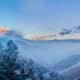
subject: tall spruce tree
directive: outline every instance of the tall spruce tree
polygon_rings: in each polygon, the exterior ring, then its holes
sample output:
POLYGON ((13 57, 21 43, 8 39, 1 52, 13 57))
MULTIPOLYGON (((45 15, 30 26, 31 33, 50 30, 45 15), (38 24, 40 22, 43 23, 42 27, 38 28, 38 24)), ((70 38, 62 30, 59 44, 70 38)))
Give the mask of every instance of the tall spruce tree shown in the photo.
POLYGON ((16 64, 18 56, 18 49, 16 44, 13 44, 15 43, 11 40, 10 39, 7 43, 7 48, 5 50, 5 54, 6 58, 5 56, 5 62, 3 63, 6 63, 6 75, 7 75, 9 79, 14 80, 15 76, 15 71, 17 68, 17 64, 16 64))

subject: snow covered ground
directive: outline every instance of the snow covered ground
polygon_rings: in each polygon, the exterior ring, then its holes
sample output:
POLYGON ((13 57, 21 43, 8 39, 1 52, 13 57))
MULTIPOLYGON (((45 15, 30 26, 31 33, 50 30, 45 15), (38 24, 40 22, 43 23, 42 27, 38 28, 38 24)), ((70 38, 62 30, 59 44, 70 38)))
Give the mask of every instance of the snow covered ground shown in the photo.
POLYGON ((79 42, 75 41, 44 41, 46 42, 42 41, 36 41, 38 42, 30 41, 32 42, 28 41, 24 41, 26 42, 19 43, 19 47, 20 53, 23 53, 21 55, 25 56, 23 57, 27 57, 31 58, 36 61, 36 62, 41 64, 45 66, 52 66, 62 60, 68 57, 69 56, 76 54, 80 54, 79 52, 80 46, 80 42, 78 41, 79 42))
MULTIPOLYGON (((16 43, 19 49, 19 55, 25 57, 26 59, 29 58, 33 59, 36 63, 42 65, 40 66, 45 66, 45 67, 50 69, 54 71, 54 70, 62 74, 64 73, 65 74, 69 73, 70 76, 73 72, 74 69, 75 76, 77 72, 75 72, 77 70, 75 70, 78 65, 76 64, 80 64, 80 58, 79 60, 80 54, 80 40, 78 39, 73 39, 67 40, 69 39, 61 40, 48 40, 44 41, 46 40, 37 41, 24 39, 23 37, 17 34, 14 35, 14 31, 13 34, 6 34, 0 35, 0 42, 4 44, 5 46, 5 42, 11 39, 16 43)), ((78 70, 80 70, 79 68, 78 70)))
POLYGON ((58 37, 55 41, 54 39, 52 40, 29 40, 24 38, 24 36, 17 32, 13 31, 8 31, 10 32, 0 34, 0 43, 2 43, 6 48, 5 44, 7 41, 12 40, 17 44, 19 51, 19 56, 23 56, 23 58, 28 59, 28 58, 34 60, 34 61, 37 65, 39 64, 42 68, 42 66, 46 68, 47 70, 47 68, 52 72, 56 72, 64 77, 67 77, 73 80, 76 78, 78 78, 80 73, 79 74, 80 70, 80 38, 79 40, 80 36, 80 33, 74 33, 62 35, 63 36, 59 38, 59 36, 56 37, 58 37))

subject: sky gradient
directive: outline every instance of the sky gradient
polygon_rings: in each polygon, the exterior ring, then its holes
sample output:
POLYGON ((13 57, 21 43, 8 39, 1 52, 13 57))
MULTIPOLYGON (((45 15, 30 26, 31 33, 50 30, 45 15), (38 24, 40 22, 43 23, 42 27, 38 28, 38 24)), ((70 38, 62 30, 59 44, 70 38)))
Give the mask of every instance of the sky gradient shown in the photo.
POLYGON ((80 25, 80 0, 0 0, 0 26, 9 27, 10 29, 14 29, 25 33, 29 35, 36 35, 51 34, 56 31, 58 31, 65 27, 67 28, 71 28, 71 27, 80 25))

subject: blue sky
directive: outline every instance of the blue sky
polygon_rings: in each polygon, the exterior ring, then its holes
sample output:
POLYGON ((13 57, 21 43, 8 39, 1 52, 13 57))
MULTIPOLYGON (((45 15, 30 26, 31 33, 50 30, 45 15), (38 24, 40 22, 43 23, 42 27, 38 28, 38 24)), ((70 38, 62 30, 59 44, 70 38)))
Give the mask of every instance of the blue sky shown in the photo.
POLYGON ((17 30, 25 33, 30 35, 34 35, 49 34, 55 32, 53 31, 58 31, 63 28, 66 27, 66 28, 70 28, 74 26, 80 25, 80 0, 0 0, 0 26, 4 26, 8 27, 12 29, 16 29, 17 30))

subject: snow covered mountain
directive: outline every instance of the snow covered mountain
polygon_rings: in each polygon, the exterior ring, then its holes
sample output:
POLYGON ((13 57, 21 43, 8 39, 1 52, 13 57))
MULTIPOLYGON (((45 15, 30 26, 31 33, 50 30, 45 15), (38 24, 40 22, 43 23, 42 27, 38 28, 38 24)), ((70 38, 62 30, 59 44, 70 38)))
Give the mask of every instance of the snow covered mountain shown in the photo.
POLYGON ((75 73, 79 72, 77 70, 78 69, 79 70, 79 65, 78 65, 80 61, 80 41, 79 39, 73 40, 75 39, 67 40, 51 40, 43 41, 45 40, 41 41, 35 41, 26 39, 19 33, 15 31, 9 31, 7 32, 2 35, 0 35, 0 42, 4 44, 5 44, 5 42, 11 39, 18 45, 20 56, 22 56, 26 58, 30 58, 34 60, 34 61, 42 66, 47 67, 45 68, 50 68, 52 71, 52 69, 54 70, 59 70, 56 72, 60 71, 59 72, 61 71, 62 74, 66 74, 64 76, 69 74, 70 75, 71 75, 73 70, 75 70, 74 73, 76 76, 77 74, 75 73), (54 69, 53 68, 53 66, 55 66, 54 69), (76 68, 77 67, 78 67, 77 69, 76 68))
POLYGON ((37 62, 43 64, 43 65, 48 67, 51 66, 55 65, 56 64, 62 60, 68 57, 69 56, 80 54, 79 50, 80 46, 80 40, 62 40, 58 41, 60 40, 45 41, 34 41, 26 39, 24 39, 22 35, 14 31, 11 31, 4 34, 5 35, 0 36, 0 40, 2 43, 6 42, 6 41, 11 39, 14 40, 17 45, 18 45, 20 54, 21 55, 25 57, 32 58, 37 62))

